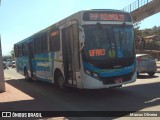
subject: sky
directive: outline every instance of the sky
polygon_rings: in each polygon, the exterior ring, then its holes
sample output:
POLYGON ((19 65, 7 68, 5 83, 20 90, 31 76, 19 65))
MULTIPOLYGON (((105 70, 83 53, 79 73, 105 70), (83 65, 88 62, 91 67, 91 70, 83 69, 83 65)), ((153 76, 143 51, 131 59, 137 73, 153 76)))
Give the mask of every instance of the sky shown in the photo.
MULTIPOLYGON (((0 30, 1 38, 2 50, 2 54, 3 56, 8 55, 10 55, 11 50, 13 50, 13 45, 19 41, 24 39, 41 30, 59 21, 72 14, 82 10, 97 9, 116 9, 120 10, 137 0, 1 0, 0 13, 0 30)), ((142 21, 140 25, 140 29, 152 28, 152 27, 156 26, 160 26, 160 13, 158 13, 142 21)))

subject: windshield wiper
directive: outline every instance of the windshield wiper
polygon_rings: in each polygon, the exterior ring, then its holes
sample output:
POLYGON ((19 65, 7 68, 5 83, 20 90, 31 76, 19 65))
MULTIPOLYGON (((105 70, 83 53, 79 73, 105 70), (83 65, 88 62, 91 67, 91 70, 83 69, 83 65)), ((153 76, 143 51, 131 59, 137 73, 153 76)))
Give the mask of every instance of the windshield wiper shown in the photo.
POLYGON ((109 45, 111 50, 112 50, 111 39, 110 41, 110 36, 108 28, 107 27, 106 32, 108 37, 107 37, 109 41, 109 45))

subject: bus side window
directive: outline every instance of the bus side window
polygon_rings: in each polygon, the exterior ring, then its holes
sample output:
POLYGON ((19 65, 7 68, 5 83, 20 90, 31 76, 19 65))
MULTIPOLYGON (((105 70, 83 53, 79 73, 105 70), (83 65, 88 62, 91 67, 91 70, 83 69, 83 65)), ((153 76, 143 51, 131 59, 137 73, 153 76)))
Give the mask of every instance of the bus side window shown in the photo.
POLYGON ((41 49, 42 53, 46 53, 48 51, 47 42, 47 34, 45 34, 41 36, 41 49))
POLYGON ((24 49, 23 47, 24 51, 24 55, 28 55, 28 51, 27 53, 28 49, 28 44, 26 42, 24 45, 24 49))
POLYGON ((21 57, 22 55, 22 45, 20 45, 22 44, 18 45, 18 56, 21 57))
POLYGON ((22 45, 22 56, 26 56, 27 54, 27 44, 25 43, 23 44, 22 45))
POLYGON ((41 53, 41 44, 40 37, 38 37, 34 39, 34 48, 35 54, 41 53))
POLYGON ((51 32, 50 35, 50 51, 55 52, 60 50, 60 39, 59 30, 55 30, 51 32))
POLYGON ((18 57, 18 49, 16 44, 14 47, 14 51, 15 57, 18 57))

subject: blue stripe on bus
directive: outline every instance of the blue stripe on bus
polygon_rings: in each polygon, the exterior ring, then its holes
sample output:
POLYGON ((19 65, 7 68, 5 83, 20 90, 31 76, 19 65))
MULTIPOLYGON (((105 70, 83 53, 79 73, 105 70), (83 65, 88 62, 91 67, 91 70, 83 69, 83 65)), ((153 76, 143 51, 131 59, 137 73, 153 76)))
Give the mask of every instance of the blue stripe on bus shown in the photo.
MULTIPOLYGON (((33 67, 34 65, 35 67, 35 71, 38 71, 36 72, 41 71, 48 71, 52 70, 52 65, 53 67, 52 62, 54 62, 49 59, 49 54, 44 54, 46 53, 42 54, 39 54, 35 55, 32 63, 34 63, 33 67)), ((54 54, 51 54, 51 58, 53 58, 54 54)))
POLYGON ((85 69, 98 74, 100 78, 101 77, 107 77, 118 76, 130 73, 134 71, 135 64, 133 64, 130 66, 124 67, 124 68, 110 69, 101 69, 94 66, 88 63, 84 62, 83 63, 84 69, 85 69))

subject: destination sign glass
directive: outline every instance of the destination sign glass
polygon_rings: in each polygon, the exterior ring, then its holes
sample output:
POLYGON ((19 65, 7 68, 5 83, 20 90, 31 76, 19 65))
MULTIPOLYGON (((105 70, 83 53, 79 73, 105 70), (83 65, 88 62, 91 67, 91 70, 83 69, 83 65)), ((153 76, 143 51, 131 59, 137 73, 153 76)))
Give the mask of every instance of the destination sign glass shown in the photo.
POLYGON ((113 12, 109 11, 87 11, 85 12, 84 12, 83 16, 83 20, 86 21, 121 21, 130 22, 132 21, 130 15, 127 13, 119 12, 115 12, 111 11, 113 12))

